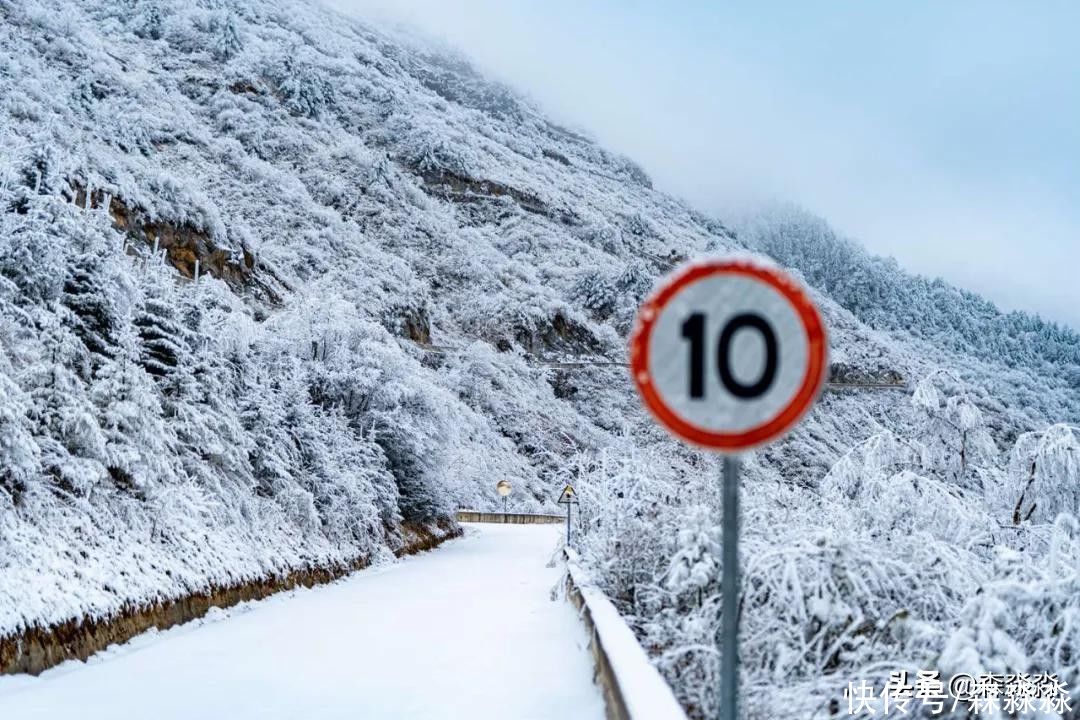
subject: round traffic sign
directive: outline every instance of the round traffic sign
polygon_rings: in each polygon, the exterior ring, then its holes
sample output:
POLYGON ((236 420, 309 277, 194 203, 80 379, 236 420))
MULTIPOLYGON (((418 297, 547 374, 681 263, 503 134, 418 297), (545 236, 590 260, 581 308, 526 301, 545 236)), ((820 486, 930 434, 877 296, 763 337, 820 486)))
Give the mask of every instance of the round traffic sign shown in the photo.
POLYGON ((768 443, 792 428, 816 401, 828 372, 826 328, 806 290, 793 278, 773 267, 743 258, 692 262, 675 271, 641 306, 630 342, 631 374, 645 405, 658 421, 683 440, 706 448, 735 452, 768 443))

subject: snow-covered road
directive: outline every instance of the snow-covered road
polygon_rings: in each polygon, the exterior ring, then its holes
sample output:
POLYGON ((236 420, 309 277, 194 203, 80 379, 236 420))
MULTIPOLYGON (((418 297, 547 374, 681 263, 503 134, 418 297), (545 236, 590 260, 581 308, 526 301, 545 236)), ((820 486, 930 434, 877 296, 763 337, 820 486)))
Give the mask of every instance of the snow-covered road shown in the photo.
POLYGON ((31 720, 368 720, 397 719, 600 720, 604 715, 583 628, 561 593, 552 602, 550 592, 562 571, 545 567, 556 546, 558 526, 468 525, 465 538, 451 541, 434 551, 389 566, 362 571, 341 582, 245 605, 163 633, 149 634, 82 663, 68 663, 39 677, 0 677, 0 718, 31 720))

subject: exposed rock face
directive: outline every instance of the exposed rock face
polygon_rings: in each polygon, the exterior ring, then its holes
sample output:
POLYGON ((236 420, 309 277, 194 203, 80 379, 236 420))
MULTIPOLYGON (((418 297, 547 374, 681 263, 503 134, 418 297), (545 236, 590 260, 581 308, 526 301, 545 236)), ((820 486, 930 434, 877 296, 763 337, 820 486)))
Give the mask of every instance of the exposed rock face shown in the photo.
POLYGON ((255 262, 254 256, 246 249, 242 249, 242 258, 234 258, 232 254, 217 248, 211 238, 204 232, 191 226, 149 221, 142 217, 140 212, 128 207, 121 198, 113 198, 110 203, 109 211, 117 228, 143 240, 151 246, 164 250, 168 261, 184 276, 192 280, 198 271, 208 273, 233 285, 241 286, 250 282, 255 262))
POLYGON ((477 202, 505 197, 512 199, 523 209, 529 212, 547 215, 548 209, 541 200, 530 194, 493 180, 471 178, 448 170, 426 171, 420 173, 427 191, 434 195, 458 202, 477 202))
POLYGON ((413 308, 405 311, 402 321, 402 330, 407 337, 414 342, 425 346, 431 344, 431 334, 430 319, 428 313, 422 308, 413 308))
POLYGON ((902 374, 895 369, 879 366, 870 367, 866 366, 857 366, 841 362, 835 362, 830 365, 829 381, 833 383, 855 385, 894 385, 900 387, 905 386, 905 380, 902 374))
POLYGON ((185 278, 193 280, 199 275, 207 274, 224 281, 239 294, 249 291, 272 304, 280 302, 285 285, 269 266, 264 265, 256 272, 256 257, 247 247, 241 247, 239 254, 219 247, 209 233, 191 225, 151 220, 140 208, 128 204, 123 198, 110 195, 101 190, 91 190, 88 203, 86 188, 75 184, 73 191, 76 204, 91 210, 102 209, 107 202, 109 215, 116 229, 126 233, 133 242, 165 253, 165 259, 185 278))
POLYGON ((560 312, 555 312, 549 323, 535 329, 520 326, 515 328, 515 339, 529 352, 535 354, 543 354, 545 350, 566 352, 585 355, 598 354, 603 351, 603 346, 592 333, 589 328, 560 312))

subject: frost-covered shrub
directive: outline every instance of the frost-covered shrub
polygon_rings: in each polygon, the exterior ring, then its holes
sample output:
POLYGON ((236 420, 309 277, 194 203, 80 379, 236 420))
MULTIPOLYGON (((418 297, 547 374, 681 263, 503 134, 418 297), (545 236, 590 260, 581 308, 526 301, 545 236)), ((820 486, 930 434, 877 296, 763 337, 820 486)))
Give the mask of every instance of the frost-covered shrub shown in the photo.
POLYGON ((577 277, 571 290, 570 298, 588 310, 598 320, 609 319, 620 332, 627 333, 641 303, 653 285, 653 277, 639 261, 630 261, 620 269, 592 269, 581 272, 577 277))
POLYGON ((323 68, 305 58, 306 53, 295 47, 291 52, 282 55, 270 64, 267 70, 267 77, 274 85, 284 104, 292 113, 316 119, 334 107, 336 96, 334 85, 323 68))
POLYGON ((653 187, 651 179, 645 171, 634 161, 624 156, 613 155, 609 155, 607 159, 613 167, 615 172, 619 177, 624 178, 632 183, 651 189, 653 187))
POLYGON ((408 165, 423 173, 438 175, 446 173, 467 178, 473 178, 479 174, 476 156, 464 135, 448 129, 438 129, 426 126, 412 128, 404 143, 404 158, 408 165))
POLYGON ((684 598, 679 602, 702 606, 705 596, 717 592, 721 559, 722 545, 716 519, 708 507, 699 504, 686 507, 684 521, 678 531, 676 551, 672 557, 664 584, 677 598, 684 598))
POLYGON ((612 255, 620 255, 624 249, 622 233, 619 227, 608 222, 601 217, 588 224, 582 234, 583 240, 588 243, 612 255))
POLYGON ((136 32, 151 39, 165 39, 174 47, 186 53, 204 52, 220 62, 225 62, 235 57, 242 51, 244 44, 237 15, 232 11, 220 8, 206 8, 179 4, 166 12, 157 9, 156 14, 144 18, 136 28, 136 32))
POLYGON ((944 672, 962 672, 977 675, 983 672, 1002 673, 1045 673, 1049 667, 1071 689, 1080 679, 1080 532, 1074 515, 1060 515, 1052 528, 1049 551, 1043 555, 1024 553, 1005 547, 998 548, 993 564, 993 575, 967 602, 961 613, 959 626, 947 639, 942 649, 940 664, 944 672))
POLYGON ((954 485, 923 473, 922 458, 924 448, 918 443, 902 439, 891 433, 885 432, 873 436, 848 452, 833 467, 821 482, 822 494, 836 501, 836 508, 848 508, 844 515, 872 535, 886 538, 911 537, 923 534, 962 545, 983 541, 992 519, 983 506, 954 485))

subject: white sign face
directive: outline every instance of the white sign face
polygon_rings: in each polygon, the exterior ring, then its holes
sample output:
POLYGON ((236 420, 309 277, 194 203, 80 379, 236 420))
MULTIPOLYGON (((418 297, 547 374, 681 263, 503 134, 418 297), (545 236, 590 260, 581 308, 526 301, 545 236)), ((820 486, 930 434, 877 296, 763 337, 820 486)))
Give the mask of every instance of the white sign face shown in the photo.
POLYGON ((773 268, 744 260, 720 260, 686 265, 642 305, 631 344, 631 364, 635 382, 648 409, 674 434, 692 443, 720 450, 735 451, 769 442, 792 427, 816 400, 827 371, 825 330, 820 315, 803 289, 791 278, 773 268))

